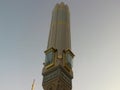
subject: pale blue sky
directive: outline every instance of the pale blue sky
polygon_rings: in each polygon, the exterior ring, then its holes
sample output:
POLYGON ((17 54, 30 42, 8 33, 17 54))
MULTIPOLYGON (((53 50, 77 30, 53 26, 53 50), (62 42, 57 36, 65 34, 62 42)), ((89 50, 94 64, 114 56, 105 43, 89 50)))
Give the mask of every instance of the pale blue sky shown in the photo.
POLYGON ((51 19, 51 14, 54 7, 56 3, 63 1, 69 5, 70 11, 72 44, 72 50, 75 55, 73 67, 74 76, 73 83, 73 90, 120 90, 120 0, 0 0, 0 88, 3 90, 30 90, 31 88, 32 81, 35 77, 36 80, 35 85, 35 90, 42 90, 42 74, 41 76, 43 66, 42 64, 45 58, 44 51, 46 50, 51 19))

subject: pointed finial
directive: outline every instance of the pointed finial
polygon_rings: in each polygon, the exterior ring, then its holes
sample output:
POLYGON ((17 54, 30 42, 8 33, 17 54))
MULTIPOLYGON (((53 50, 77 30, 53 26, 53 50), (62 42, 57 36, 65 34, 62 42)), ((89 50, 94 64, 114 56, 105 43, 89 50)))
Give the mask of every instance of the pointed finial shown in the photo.
POLYGON ((31 90, 34 90, 35 78, 33 81, 31 90))
POLYGON ((64 2, 59 3, 63 5, 64 5, 64 2))

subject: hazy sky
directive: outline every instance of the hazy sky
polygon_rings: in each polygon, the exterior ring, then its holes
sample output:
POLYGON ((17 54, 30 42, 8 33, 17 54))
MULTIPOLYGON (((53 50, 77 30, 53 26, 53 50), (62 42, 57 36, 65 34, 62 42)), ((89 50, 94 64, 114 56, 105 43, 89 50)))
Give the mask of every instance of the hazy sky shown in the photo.
POLYGON ((73 83, 73 90, 120 90, 120 0, 0 0, 0 90, 31 90, 31 85, 34 78, 36 79, 35 86, 35 90, 42 90, 42 77, 41 73, 42 73, 43 63, 45 59, 44 51, 46 50, 48 40, 48 36, 50 28, 51 16, 52 11, 56 3, 63 1, 69 5, 71 18, 71 26, 72 50, 75 55, 73 67, 74 76, 73 83))

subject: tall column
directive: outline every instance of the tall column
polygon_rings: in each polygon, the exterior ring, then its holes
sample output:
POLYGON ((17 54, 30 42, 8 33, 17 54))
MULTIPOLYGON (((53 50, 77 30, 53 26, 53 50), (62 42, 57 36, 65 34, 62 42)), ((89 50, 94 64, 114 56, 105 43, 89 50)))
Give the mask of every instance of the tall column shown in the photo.
POLYGON ((52 14, 52 18, 50 27, 50 31, 48 41, 47 51, 46 49, 45 53, 46 57, 45 56, 45 61, 43 69, 43 86, 44 90, 71 90, 72 88, 72 80, 73 76, 72 67, 72 60, 74 56, 74 55, 71 50, 71 44, 70 27, 70 15, 68 6, 61 2, 60 4, 56 4, 55 8, 53 10, 52 14))
POLYGON ((48 43, 48 45, 47 49, 51 48, 52 47, 56 48, 58 50, 59 54, 62 54, 62 51, 65 49, 71 49, 71 44, 70 29, 70 18, 69 9, 67 5, 64 5, 63 1, 61 4, 56 4, 55 8, 53 9, 52 16, 50 31, 48 43))

